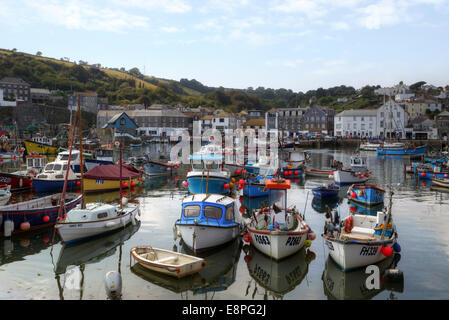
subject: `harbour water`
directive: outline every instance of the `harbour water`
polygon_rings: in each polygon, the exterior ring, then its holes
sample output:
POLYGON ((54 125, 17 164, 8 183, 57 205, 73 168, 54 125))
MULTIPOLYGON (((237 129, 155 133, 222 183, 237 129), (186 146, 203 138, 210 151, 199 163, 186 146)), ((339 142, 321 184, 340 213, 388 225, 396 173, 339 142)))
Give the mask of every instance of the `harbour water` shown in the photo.
MULTIPOLYGON (((328 250, 321 236, 324 225, 324 204, 313 199, 311 189, 331 180, 318 178, 304 178, 293 182, 289 195, 289 206, 294 204, 300 212, 305 212, 305 219, 318 236, 311 247, 277 263, 251 247, 248 251, 239 240, 204 256, 207 262, 206 267, 193 277, 177 280, 144 270, 130 260, 130 248, 140 245, 150 245, 154 247, 190 253, 175 236, 173 227, 180 214, 181 202, 187 191, 181 184, 188 168, 184 166, 177 176, 165 176, 147 179, 143 188, 134 190, 132 195, 141 202, 140 222, 116 233, 72 247, 64 247, 57 236, 50 230, 0 240, 0 299, 59 299, 74 300, 107 299, 104 283, 105 274, 109 271, 120 271, 122 276, 122 299, 181 299, 216 300, 227 299, 236 300, 283 299, 296 300, 331 299, 449 299, 449 233, 449 193, 431 190, 429 185, 416 182, 404 173, 404 166, 409 160, 396 157, 380 158, 375 153, 366 152, 368 168, 373 171, 369 181, 387 190, 391 184, 395 191, 392 210, 399 237, 398 241, 402 249, 399 260, 387 259, 379 268, 387 268, 392 265, 404 272, 404 285, 397 287, 382 283, 379 290, 367 290, 365 269, 344 273, 329 259, 328 250)), ((311 149, 311 167, 318 168, 328 167, 332 159, 341 161, 348 167, 352 150, 311 149)), ((343 187, 339 194, 339 200, 327 204, 332 207, 338 206, 341 217, 345 217, 352 210, 346 195, 347 187, 343 187)), ((88 195, 87 201, 105 200, 114 202, 118 197, 118 192, 96 195, 88 195)), ((13 196, 22 198, 33 197, 34 193, 21 193, 13 196)), ((257 199, 249 203, 245 199, 244 206, 257 206, 257 199)), ((389 200, 386 193, 385 204, 389 200)), ((237 196, 236 203, 241 206, 237 196)))

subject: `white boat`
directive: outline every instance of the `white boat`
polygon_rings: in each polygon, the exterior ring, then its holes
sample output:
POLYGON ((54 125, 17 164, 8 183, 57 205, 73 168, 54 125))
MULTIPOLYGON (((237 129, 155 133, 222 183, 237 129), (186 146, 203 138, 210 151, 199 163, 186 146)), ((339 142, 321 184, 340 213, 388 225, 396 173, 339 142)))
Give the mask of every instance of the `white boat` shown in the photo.
POLYGON ((28 155, 25 157, 26 169, 24 170, 14 172, 12 173, 18 175, 27 176, 33 178, 38 174, 42 172, 46 165, 46 156, 42 155, 36 155, 32 154, 34 155, 28 155))
POLYGON ((123 198, 121 207, 119 203, 115 205, 98 203, 87 203, 85 210, 79 205, 70 211, 65 218, 58 221, 55 226, 61 238, 64 243, 71 243, 107 233, 125 227, 131 222, 135 223, 135 218, 138 213, 140 216, 140 206, 138 202, 129 200, 123 198))
POLYGON ((386 142, 388 143, 384 143, 383 146, 381 145, 380 147, 383 147, 383 149, 393 149, 404 148, 406 147, 405 143, 399 142, 386 142))
POLYGON ((142 267, 174 277, 181 278, 198 272, 202 267, 206 265, 206 261, 202 258, 167 250, 156 248, 149 246, 139 246, 131 249, 131 255, 142 267))
POLYGON ((366 143, 361 143, 359 149, 362 151, 377 151, 377 149, 379 146, 380 148, 382 144, 380 143, 376 143, 364 142, 366 143))
POLYGON ((284 209, 279 208, 276 203, 272 206, 260 209, 252 216, 247 226, 247 230, 251 237, 251 244, 258 250, 275 260, 279 260, 292 255, 299 251, 304 245, 311 230, 296 210, 287 208, 287 189, 290 189, 290 180, 286 180, 282 179, 267 179, 264 187, 270 191, 269 198, 273 190, 285 194, 280 199, 283 203, 284 209))
POLYGON ((359 171, 363 170, 366 171, 367 167, 367 159, 368 158, 357 155, 355 156, 351 156, 350 159, 350 163, 351 169, 355 171, 359 171))
POLYGON ((184 243, 194 252, 206 250, 223 245, 233 240, 240 235, 240 223, 236 221, 235 206, 235 202, 233 198, 217 194, 206 194, 195 194, 184 198, 182 206, 181 218, 177 220, 175 224, 177 229, 180 233, 184 243))
POLYGON ((12 186, 8 185, 4 187, 0 187, 0 206, 2 206, 6 204, 9 200, 11 196, 10 187, 12 186))
POLYGON ((365 182, 370 178, 365 175, 361 173, 352 171, 353 170, 347 170, 341 169, 343 170, 337 170, 333 172, 333 175, 335 183, 340 184, 348 184, 361 183, 365 182))
POLYGON ((325 227, 325 231, 322 235, 329 250, 329 253, 333 260, 338 264, 341 269, 346 271, 369 265, 375 264, 385 259, 388 255, 384 254, 383 246, 392 248, 395 244, 397 239, 396 227, 392 222, 391 213, 387 214, 383 211, 378 211, 376 216, 354 214, 347 217, 339 223, 326 221, 325 227), (385 221, 389 221, 385 230, 382 229, 385 221))

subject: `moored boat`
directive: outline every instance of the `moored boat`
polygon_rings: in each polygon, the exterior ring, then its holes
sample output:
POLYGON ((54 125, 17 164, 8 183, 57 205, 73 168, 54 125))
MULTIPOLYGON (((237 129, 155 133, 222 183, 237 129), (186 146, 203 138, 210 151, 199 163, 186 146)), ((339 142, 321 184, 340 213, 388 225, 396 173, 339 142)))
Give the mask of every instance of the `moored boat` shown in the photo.
POLYGON ((376 143, 364 142, 366 143, 361 143, 359 149, 362 151, 377 151, 377 148, 381 146, 381 143, 376 143))
POLYGON ((205 259, 197 257, 164 249, 154 248, 150 246, 139 246, 131 249, 131 257, 143 267, 147 269, 178 278, 182 278, 199 272, 206 264, 205 259))
POLYGON ((394 147, 388 148, 383 146, 377 148, 377 154, 380 155, 387 155, 409 156, 424 155, 426 151, 426 146, 412 147, 394 147))
POLYGON ((8 185, 4 185, 6 186, 0 186, 0 206, 2 206, 6 204, 9 200, 11 197, 10 186, 8 185))
POLYGON ((329 178, 329 176, 333 176, 333 174, 334 170, 330 169, 331 170, 321 170, 309 168, 306 168, 305 170, 305 174, 306 176, 315 177, 329 178))
POLYGON ((314 196, 320 199, 326 199, 333 198, 337 197, 340 190, 340 187, 337 186, 333 184, 330 184, 326 186, 320 186, 312 189, 312 192, 314 196))
POLYGON ((433 178, 432 181, 433 185, 440 187, 447 188, 449 188, 449 179, 433 178))
POLYGON ((383 203, 384 199, 385 190, 382 189, 374 185, 370 184, 352 184, 349 188, 347 193, 349 197, 349 200, 368 206, 376 206, 383 203))
POLYGON ((383 211, 378 211, 377 216, 357 215, 350 215, 341 222, 334 217, 333 221, 326 221, 325 226, 325 230, 322 235, 329 250, 330 255, 340 268, 346 271, 377 263, 383 260, 392 254, 397 238, 396 228, 392 221, 391 212, 391 201, 388 214, 383 211))
POLYGON ((268 196, 268 191, 265 187, 265 183, 266 179, 270 179, 274 178, 275 173, 273 169, 269 168, 261 168, 258 175, 253 178, 248 178, 243 188, 243 195, 247 197, 263 197, 268 196))
POLYGON ((122 181, 123 188, 133 187, 142 183, 142 173, 133 166, 128 164, 123 164, 121 170, 121 178, 120 175, 120 164, 114 164, 112 165, 104 165, 95 167, 84 174, 83 184, 85 192, 102 192, 106 191, 117 190, 121 188, 120 181, 122 181))
POLYGON ((41 154, 44 155, 54 155, 58 153, 58 147, 53 144, 52 140, 46 137, 36 136, 29 140, 24 140, 25 147, 28 154, 35 153, 41 154))
MULTIPOLYGON (((19 203, 11 204, 0 207, 0 219, 2 220, 1 224, 0 233, 6 236, 17 233, 37 229, 44 227, 51 226, 56 222, 60 205, 61 194, 56 194, 19 203)), ((65 203, 63 208, 65 212, 68 212, 81 202, 81 195, 68 193, 64 196, 65 203)))
POLYGON ((267 179, 266 186, 270 193, 274 190, 285 193, 280 200, 284 200, 283 209, 277 206, 276 203, 269 207, 259 209, 252 216, 249 222, 246 226, 251 239, 251 244, 258 250, 276 260, 280 260, 296 253, 303 247, 311 232, 310 228, 296 210, 287 208, 287 190, 290 189, 290 180, 281 179, 267 179))
POLYGON ((64 161, 60 160, 62 161, 57 161, 48 163, 45 167, 43 171, 32 179, 32 183, 36 191, 36 192, 40 193, 56 191, 62 190, 66 176, 66 172, 68 169, 67 189, 75 189, 80 185, 81 181, 80 177, 74 173, 71 167, 67 168, 68 164, 68 161, 64 161))
POLYGON ((14 173, 0 172, 0 184, 4 184, 9 185, 12 192, 17 191, 21 191, 25 190, 30 189, 33 187, 32 181, 32 177, 26 175, 14 173))
POLYGON ((175 226, 180 233, 184 243, 194 252, 202 251, 223 245, 233 240, 240 235, 240 225, 236 219, 234 199, 229 197, 217 194, 206 194, 195 194, 184 198, 182 205, 181 218, 176 221, 175 226))
POLYGON ((343 170, 337 170, 333 172, 334 179, 335 183, 340 184, 348 184, 361 183, 366 182, 369 178, 369 174, 365 175, 359 172, 355 172, 351 170, 347 170, 341 169, 343 170))

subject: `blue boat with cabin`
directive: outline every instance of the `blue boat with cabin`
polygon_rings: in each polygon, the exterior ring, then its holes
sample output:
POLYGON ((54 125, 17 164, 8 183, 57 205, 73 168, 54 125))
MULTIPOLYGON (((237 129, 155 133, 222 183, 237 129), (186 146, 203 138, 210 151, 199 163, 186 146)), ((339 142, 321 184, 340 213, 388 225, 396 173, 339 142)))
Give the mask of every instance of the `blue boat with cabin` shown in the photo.
POLYGON ((258 175, 252 178, 247 178, 247 182, 244 186, 243 191, 243 195, 247 197, 264 197, 268 196, 269 192, 265 187, 265 183, 266 179, 273 179, 275 174, 275 170, 271 168, 267 167, 266 168, 262 167, 259 171, 258 175))
POLYGON ((424 155, 426 152, 426 146, 422 146, 418 147, 392 147, 388 148, 380 147, 377 148, 377 153, 378 155, 387 156, 391 155, 394 156, 411 156, 424 155))
POLYGON ((200 155, 199 157, 192 156, 191 159, 192 170, 187 173, 187 183, 188 191, 192 194, 210 193, 211 194, 228 194, 232 191, 229 184, 231 181, 231 173, 228 171, 221 168, 222 165, 221 160, 222 156, 204 156, 200 155), (219 161, 217 161, 217 157, 219 157, 219 161))
POLYGON ((366 206, 376 206, 383 203, 384 199, 385 190, 382 189, 374 185, 370 184, 352 184, 348 191, 349 200, 366 206))
POLYGON ((217 194, 209 194, 204 193, 191 195, 184 198, 182 205, 181 217, 176 221, 175 225, 180 234, 184 242, 192 251, 197 252, 215 248, 225 244, 237 238, 240 234, 240 229, 241 225, 236 220, 237 214, 235 211, 235 202, 233 198, 217 194))

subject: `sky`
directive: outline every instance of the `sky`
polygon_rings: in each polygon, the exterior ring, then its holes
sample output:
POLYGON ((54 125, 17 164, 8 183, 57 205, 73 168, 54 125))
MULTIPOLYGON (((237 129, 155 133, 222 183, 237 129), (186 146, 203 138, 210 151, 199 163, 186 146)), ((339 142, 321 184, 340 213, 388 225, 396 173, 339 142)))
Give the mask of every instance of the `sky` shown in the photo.
POLYGON ((202 0, 84 0, 0 0, 0 47, 30 53, 41 51, 44 56, 56 58, 67 57, 72 61, 86 60, 89 64, 99 63, 106 67, 131 69, 136 66, 144 74, 161 78, 177 80, 182 78, 195 79, 208 86, 232 88, 287 88, 295 92, 344 85, 360 88, 366 85, 392 86, 402 81, 407 84, 423 81, 438 86, 449 85, 449 0, 202 0))

